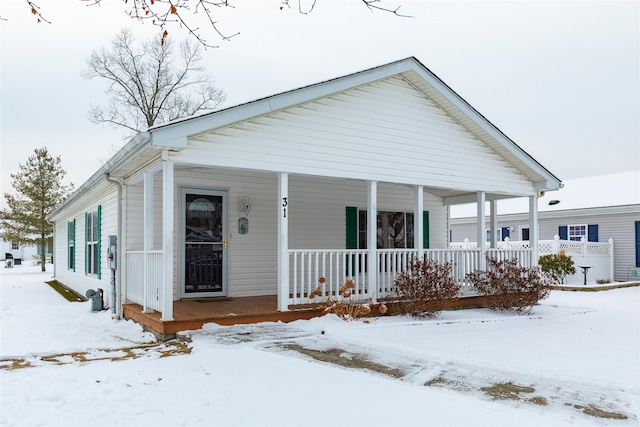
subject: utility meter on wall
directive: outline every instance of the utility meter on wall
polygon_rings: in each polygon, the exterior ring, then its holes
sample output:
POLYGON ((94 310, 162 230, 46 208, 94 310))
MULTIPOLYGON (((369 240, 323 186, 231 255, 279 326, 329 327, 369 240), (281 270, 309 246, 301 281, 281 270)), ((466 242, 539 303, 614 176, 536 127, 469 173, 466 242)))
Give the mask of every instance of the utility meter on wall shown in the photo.
POLYGON ((108 264, 110 269, 116 270, 117 266, 117 236, 113 235, 108 235, 108 243, 107 256, 108 264))

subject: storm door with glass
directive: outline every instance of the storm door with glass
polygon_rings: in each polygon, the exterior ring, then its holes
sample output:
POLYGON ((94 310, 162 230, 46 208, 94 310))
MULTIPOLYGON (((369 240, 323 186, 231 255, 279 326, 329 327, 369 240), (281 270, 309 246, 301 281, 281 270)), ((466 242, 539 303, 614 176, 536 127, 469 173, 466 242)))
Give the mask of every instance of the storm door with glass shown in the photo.
POLYGON ((225 296, 227 291, 226 286, 225 250, 226 242, 226 191, 209 191, 184 189, 182 193, 183 219, 183 236, 184 246, 183 257, 184 263, 182 297, 204 297, 225 296))

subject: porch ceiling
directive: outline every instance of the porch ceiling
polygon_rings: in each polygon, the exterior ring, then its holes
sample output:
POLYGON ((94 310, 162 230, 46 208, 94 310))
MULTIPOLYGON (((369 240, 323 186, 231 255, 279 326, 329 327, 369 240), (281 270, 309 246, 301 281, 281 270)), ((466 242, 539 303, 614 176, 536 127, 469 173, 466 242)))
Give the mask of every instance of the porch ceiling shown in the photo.
POLYGON ((156 164, 160 162, 162 158, 162 151, 154 147, 149 147, 145 150, 140 152, 134 157, 116 169, 114 168, 109 174, 109 178, 117 180, 124 180, 135 176, 156 164))
MULTIPOLYGON (((443 198, 443 204, 450 205, 472 203, 477 200, 477 192, 470 190, 434 187, 426 183, 423 184, 425 191, 443 198)), ((205 172, 209 169, 216 169, 213 167, 198 165, 175 163, 175 172, 186 171, 198 171, 205 172)), ((522 197, 528 195, 511 195, 492 193, 486 193, 484 198, 488 201, 522 197)), ((350 180, 350 178, 340 178, 321 176, 317 176, 317 178, 333 180, 350 180)), ((247 171, 274 174, 272 171, 250 169, 246 169, 247 171)), ((412 185, 387 182, 389 184, 397 184, 409 188, 413 188, 412 185)), ((307 176, 314 176, 312 175, 304 175, 307 176)), ((300 174, 293 174, 294 176, 300 174)), ((382 183, 383 181, 378 181, 382 183)))

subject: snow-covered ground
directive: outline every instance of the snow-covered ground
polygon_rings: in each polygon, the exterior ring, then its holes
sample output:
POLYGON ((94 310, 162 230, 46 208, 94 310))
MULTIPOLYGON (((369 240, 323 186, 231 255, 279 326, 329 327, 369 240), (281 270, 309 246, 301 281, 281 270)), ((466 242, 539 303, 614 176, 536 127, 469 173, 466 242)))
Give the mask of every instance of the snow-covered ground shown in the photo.
POLYGON ((227 327, 211 325, 202 330, 185 333, 190 353, 178 345, 148 345, 155 339, 131 321, 113 321, 108 312, 90 313, 90 303, 69 303, 43 282, 51 278, 51 272, 41 273, 38 267, 23 265, 10 269, 0 268, 1 343, 0 350, 1 426, 209 426, 244 425, 267 426, 376 425, 489 426, 637 426, 640 403, 640 287, 597 292, 555 292, 528 316, 516 316, 482 309, 444 312, 435 320, 416 320, 409 317, 385 317, 366 322, 344 322, 332 316, 287 324, 273 323, 227 327))

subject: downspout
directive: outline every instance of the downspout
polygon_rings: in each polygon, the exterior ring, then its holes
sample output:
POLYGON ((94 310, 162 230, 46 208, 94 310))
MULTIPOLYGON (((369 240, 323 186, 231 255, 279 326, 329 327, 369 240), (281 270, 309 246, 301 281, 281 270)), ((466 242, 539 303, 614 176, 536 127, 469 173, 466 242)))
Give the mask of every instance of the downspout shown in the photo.
MULTIPOLYGON (((52 242, 52 262, 53 274, 52 279, 56 280, 56 262, 55 262, 57 257, 56 254, 56 228, 55 224, 51 224, 53 225, 52 242)), ((44 259, 44 263, 46 264, 46 254, 43 259, 44 259)))
POLYGON ((111 304, 112 308, 112 319, 118 319, 122 318, 122 311, 121 306, 122 298, 121 294, 122 286, 122 273, 123 267, 122 258, 122 248, 123 242, 121 238, 122 232, 122 189, 123 181, 112 179, 107 172, 105 174, 105 178, 117 186, 117 237, 118 241, 117 246, 116 259, 115 282, 113 291, 111 304))

